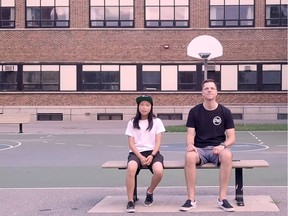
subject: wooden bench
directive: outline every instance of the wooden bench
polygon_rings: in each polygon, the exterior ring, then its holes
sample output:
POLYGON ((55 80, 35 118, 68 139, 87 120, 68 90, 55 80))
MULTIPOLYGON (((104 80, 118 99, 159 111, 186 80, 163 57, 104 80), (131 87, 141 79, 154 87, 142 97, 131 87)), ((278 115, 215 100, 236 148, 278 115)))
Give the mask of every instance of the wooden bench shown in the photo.
MULTIPOLYGON (((237 203, 238 206, 244 206, 243 187, 243 169, 248 169, 264 167, 269 167, 269 163, 267 161, 263 160, 233 160, 232 164, 232 168, 235 169, 235 199, 237 203)), ((127 168, 127 161, 108 161, 104 163, 103 163, 101 167, 104 168, 114 168, 122 170, 127 168)), ((184 161, 170 161, 164 160, 164 169, 184 169, 184 161)), ((211 163, 209 163, 202 166, 199 166, 196 168, 201 169, 216 169, 220 168, 211 163)), ((136 201, 138 200, 137 195, 137 176, 135 176, 135 180, 134 199, 136 201)))
POLYGON ((0 114, 0 124, 19 124, 19 133, 23 133, 23 124, 31 122, 30 121, 30 114, 0 114))

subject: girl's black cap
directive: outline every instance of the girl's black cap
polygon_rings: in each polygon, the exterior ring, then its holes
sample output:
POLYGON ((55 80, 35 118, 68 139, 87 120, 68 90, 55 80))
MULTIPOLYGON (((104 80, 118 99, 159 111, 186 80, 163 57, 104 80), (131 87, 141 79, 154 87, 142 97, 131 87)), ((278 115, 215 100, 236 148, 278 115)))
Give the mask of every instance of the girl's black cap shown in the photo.
POLYGON ((153 100, 151 96, 145 95, 143 95, 136 98, 136 103, 139 105, 140 102, 143 101, 147 101, 151 103, 153 106, 153 100))

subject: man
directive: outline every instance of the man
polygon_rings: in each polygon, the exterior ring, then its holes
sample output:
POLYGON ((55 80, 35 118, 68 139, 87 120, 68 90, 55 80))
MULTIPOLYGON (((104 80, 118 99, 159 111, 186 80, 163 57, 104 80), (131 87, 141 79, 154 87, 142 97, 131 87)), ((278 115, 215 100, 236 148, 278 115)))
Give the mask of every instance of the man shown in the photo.
POLYGON ((219 197, 217 201, 219 207, 226 211, 234 211, 234 208, 229 203, 226 198, 232 167, 232 154, 230 147, 235 143, 235 128, 231 112, 228 108, 216 102, 217 92, 217 87, 215 81, 211 79, 203 80, 202 87, 202 94, 204 101, 203 103, 197 105, 190 110, 186 124, 187 130, 187 150, 185 158, 185 165, 184 169, 188 195, 188 200, 181 206, 180 211, 189 211, 196 207, 195 193, 196 175, 196 166, 205 164, 206 163, 213 163, 220 167, 219 176, 220 189, 219 192, 219 197))

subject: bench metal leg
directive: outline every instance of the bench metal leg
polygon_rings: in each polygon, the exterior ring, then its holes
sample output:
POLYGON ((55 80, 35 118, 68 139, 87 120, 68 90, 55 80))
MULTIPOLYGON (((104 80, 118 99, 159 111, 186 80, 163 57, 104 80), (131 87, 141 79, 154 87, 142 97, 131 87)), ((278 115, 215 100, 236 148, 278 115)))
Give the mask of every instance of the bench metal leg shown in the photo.
POLYGON ((21 122, 19 125, 19 133, 23 133, 23 129, 22 124, 21 122))
POLYGON ((243 169, 241 168, 235 168, 235 193, 236 195, 235 200, 237 201, 237 205, 240 206, 244 206, 243 189, 243 169))
POLYGON ((133 198, 134 202, 138 201, 137 192, 137 173, 135 176, 135 184, 133 198))

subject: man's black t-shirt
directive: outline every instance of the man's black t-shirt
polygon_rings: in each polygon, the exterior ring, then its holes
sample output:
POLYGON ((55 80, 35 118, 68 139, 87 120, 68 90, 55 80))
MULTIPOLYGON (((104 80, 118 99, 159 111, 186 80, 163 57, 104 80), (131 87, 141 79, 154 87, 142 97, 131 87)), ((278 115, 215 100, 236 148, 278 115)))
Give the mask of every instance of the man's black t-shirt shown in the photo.
POLYGON ((224 142, 226 138, 225 133, 226 129, 235 128, 234 123, 231 112, 229 109, 220 104, 218 106, 215 110, 210 111, 205 109, 203 103, 197 105, 190 110, 187 121, 186 126, 187 127, 195 128, 196 135, 195 136, 194 145, 197 147, 203 148, 207 146, 218 146, 222 142, 224 142))

